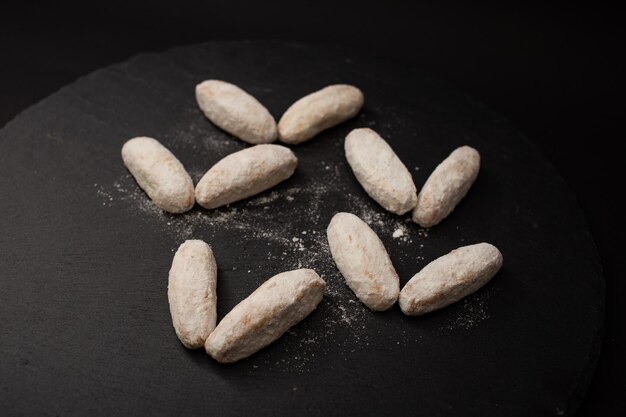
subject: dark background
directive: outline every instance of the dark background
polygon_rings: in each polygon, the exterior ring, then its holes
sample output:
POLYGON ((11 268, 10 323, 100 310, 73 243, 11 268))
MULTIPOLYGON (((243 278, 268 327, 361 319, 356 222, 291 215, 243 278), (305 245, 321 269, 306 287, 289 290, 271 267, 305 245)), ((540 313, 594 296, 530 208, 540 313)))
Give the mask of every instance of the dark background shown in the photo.
POLYGON ((570 4, 537 5, 512 3, 438 2, 424 4, 394 1, 314 2, 172 1, 152 1, 143 5, 116 0, 70 4, 52 2, 44 7, 21 3, 3 3, 0 18, 0 127, 26 108, 82 75, 145 51, 160 51, 174 46, 216 39, 243 39, 266 38, 339 44, 368 51, 372 55, 414 66, 446 80, 507 117, 543 151, 569 183, 586 214, 604 264, 607 300, 605 338, 596 374, 579 415, 584 416, 609 415, 625 408, 624 336, 620 331, 626 318, 625 303, 620 303, 624 287, 617 235, 624 227, 616 196, 624 188, 618 181, 623 159, 611 144, 624 139, 625 128, 617 119, 624 111, 618 100, 618 83, 625 66, 618 61, 623 54, 623 24, 616 9, 600 3, 577 6, 570 4))

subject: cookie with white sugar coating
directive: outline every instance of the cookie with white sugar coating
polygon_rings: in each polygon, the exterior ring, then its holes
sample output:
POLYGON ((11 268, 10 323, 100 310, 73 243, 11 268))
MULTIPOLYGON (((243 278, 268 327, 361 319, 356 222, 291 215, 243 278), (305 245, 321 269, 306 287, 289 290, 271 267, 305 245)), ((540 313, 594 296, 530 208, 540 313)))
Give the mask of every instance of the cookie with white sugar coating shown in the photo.
POLYGON ((477 150, 468 146, 462 146, 453 151, 445 160, 438 165, 429 177, 418 195, 416 206, 412 214, 413 221, 426 228, 436 225, 449 215, 465 196, 478 176, 480 165, 480 156, 477 150))
POLYGON ((249 356, 278 339, 288 330, 307 316, 314 310, 322 299, 327 284, 311 269, 299 269, 281 273, 272 277, 265 282, 250 295, 236 306, 225 316, 207 339, 205 345, 206 352, 219 362, 226 363, 235 362, 249 356))
POLYGON ((247 148, 229 155, 222 159, 209 169, 196 186, 195 193, 197 202, 202 206, 208 209, 216 208, 257 194, 274 186, 290 177, 295 171, 297 164, 297 158, 291 150, 283 146, 270 144, 263 144, 247 148))
POLYGON ((155 139, 148 137, 137 137, 127 141, 122 148, 122 158, 125 165, 140 187, 145 191, 156 206, 165 211, 172 213, 182 213, 191 209, 194 204, 194 190, 193 181, 182 164, 171 152, 155 139))
POLYGON ((383 311, 388 309, 397 301, 399 290, 399 279, 383 243, 372 229, 356 215, 349 213, 337 213, 332 218, 327 229, 327 236, 332 256, 339 270, 345 279, 347 284, 367 307, 375 311, 383 311))
POLYGON ((188 348, 193 349, 202 347, 206 339, 216 326, 216 310, 217 296, 216 292, 217 278, 217 267, 214 255, 209 245, 201 240, 188 240, 181 244, 174 257, 168 279, 168 298, 173 325, 179 340, 188 348))
POLYGON ((370 196, 384 208, 393 213, 401 215, 413 209, 417 201, 417 192, 411 174, 387 142, 371 129, 367 128, 358 128, 349 133, 345 140, 345 150, 346 158, 356 178, 370 196))
POLYGON ((408 315, 421 315, 442 308, 455 302, 476 291, 484 285, 495 276, 502 266, 503 260, 502 254, 495 246, 488 243, 479 243, 458 248, 443 256, 431 262, 409 280, 400 293, 399 302, 401 310, 408 315))
POLYGON ((298 144, 309 140, 324 130, 339 124, 357 115, 364 103, 363 93, 356 87, 345 84, 337 84, 328 86, 299 99, 288 108, 281 118, 278 124, 278 130, 279 140, 288 144, 298 144))
POLYGON ((275 120, 266 108, 254 97, 236 85, 221 80, 206 80, 196 86, 195 91, 196 99, 200 108, 206 117, 217 126, 238 138, 251 144, 261 144, 273 142, 277 137, 277 126, 275 120))

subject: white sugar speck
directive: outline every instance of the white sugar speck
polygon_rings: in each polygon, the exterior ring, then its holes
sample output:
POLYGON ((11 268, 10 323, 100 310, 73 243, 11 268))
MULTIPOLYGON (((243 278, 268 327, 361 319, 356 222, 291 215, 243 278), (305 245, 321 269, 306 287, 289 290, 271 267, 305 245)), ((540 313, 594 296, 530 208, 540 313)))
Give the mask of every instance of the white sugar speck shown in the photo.
POLYGON ((493 294, 493 290, 482 289, 482 290, 460 301, 456 308, 460 308, 460 312, 454 315, 447 320, 447 323, 440 329, 451 330, 456 330, 461 329, 468 330, 479 325, 482 322, 490 318, 488 310, 488 300, 493 294))

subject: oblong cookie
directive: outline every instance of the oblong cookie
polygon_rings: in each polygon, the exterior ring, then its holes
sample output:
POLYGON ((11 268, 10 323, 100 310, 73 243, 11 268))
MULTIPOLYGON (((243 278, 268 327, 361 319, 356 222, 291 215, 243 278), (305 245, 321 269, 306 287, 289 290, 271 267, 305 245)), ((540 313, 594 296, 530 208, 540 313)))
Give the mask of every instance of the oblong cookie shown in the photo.
POLYGON ((474 292, 488 282, 501 268, 503 261, 502 255, 496 247, 488 243, 481 243, 458 248, 431 262, 409 280, 400 293, 399 302, 401 310, 408 315, 421 315, 441 308, 453 303, 474 292))
POLYGON ((216 300, 217 267, 213 253, 209 245, 201 240, 188 240, 181 244, 174 257, 168 279, 168 298, 173 325, 176 333, 181 342, 188 348, 193 349, 202 347, 206 339, 216 326, 216 300))
POLYGON ((385 140, 370 128, 358 128, 349 133, 345 140, 345 150, 346 158, 356 178, 368 194, 386 210, 401 215, 413 209, 417 201, 417 191, 411 175, 406 167, 385 140))
POLYGON ((182 164, 171 152, 155 139, 148 137, 137 137, 127 141, 123 146, 121 154, 124 163, 139 185, 148 195, 155 205, 165 211, 172 213, 182 213, 192 208, 194 203, 194 190, 193 181, 182 164))
POLYGON ((375 311, 383 311, 389 309, 397 300, 399 292, 399 279, 383 243, 372 229, 358 217, 350 213, 337 213, 332 218, 327 229, 327 236, 332 256, 339 270, 344 277, 347 284, 367 307, 375 311))
POLYGON ((310 314, 317 306, 322 299, 326 284, 312 269, 299 269, 278 274, 266 281, 249 296, 232 309, 222 320, 206 340, 205 346, 206 352, 219 362, 227 363, 234 362, 249 356, 276 340, 290 328, 310 314))
POLYGON ((417 203, 412 215, 413 221, 424 227, 430 227, 436 225, 449 215, 468 192, 477 177, 480 167, 480 156, 478 151, 468 146, 462 146, 453 151, 444 161, 439 164, 431 174, 422 188, 417 198, 417 203))
POLYGON ((287 144, 299 144, 312 138, 322 131, 345 121, 355 116, 363 106, 364 100, 363 93, 356 87, 344 84, 338 84, 329 86, 303 97, 292 104, 282 116, 278 124, 278 139, 287 144))
POLYGON ((206 80, 196 86, 195 91, 196 99, 200 108, 206 117, 217 126, 244 141, 253 144, 261 144, 273 142, 277 137, 277 126, 275 120, 266 108, 254 97, 236 85, 221 80, 206 80))
POLYGON ((264 144, 247 148, 229 155, 218 162, 206 173, 198 183, 195 190, 196 200, 200 205, 208 209, 219 207, 251 196, 268 189, 289 178, 294 172, 297 165, 297 158, 291 150, 283 146, 278 145, 264 144))

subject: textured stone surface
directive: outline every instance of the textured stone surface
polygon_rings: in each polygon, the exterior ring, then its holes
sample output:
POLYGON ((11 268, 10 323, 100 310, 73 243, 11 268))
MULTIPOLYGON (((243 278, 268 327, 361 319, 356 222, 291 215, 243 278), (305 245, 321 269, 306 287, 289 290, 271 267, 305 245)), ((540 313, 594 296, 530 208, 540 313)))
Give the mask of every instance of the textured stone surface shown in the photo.
POLYGON ((573 414, 594 365, 603 318, 604 280, 594 243, 574 194, 539 151, 505 119, 455 89, 421 72, 354 51, 334 47, 271 42, 218 42, 179 48, 160 54, 146 54, 86 76, 32 107, 0 130, 0 241, 0 315, 3 325, 0 340, 0 409, 11 415, 201 415, 210 412, 225 416, 260 415, 341 415, 518 416, 573 414), (276 118, 295 100, 329 83, 348 82, 361 88, 368 100, 359 115, 294 148, 300 161, 293 177, 253 199, 209 211, 198 206, 176 217, 158 210, 136 184, 120 160, 120 149, 128 138, 150 134, 171 150, 197 180, 214 163, 247 145, 210 123, 198 108, 192 89, 206 78, 230 80, 258 98, 276 118), (176 248, 188 238, 209 241, 219 264, 218 320, 256 289, 266 277, 297 268, 314 268, 329 286, 317 309, 282 337, 253 356, 224 367, 202 351, 182 347, 173 330, 167 299, 167 275, 176 248), (418 317, 407 317, 396 306, 385 313, 371 313, 346 286, 329 253, 324 232, 335 212, 354 212, 369 223, 383 241, 403 285, 426 264, 459 246, 482 241, 496 245, 506 260, 498 275, 475 293, 443 309, 418 317), (481 172, 471 190, 445 221, 425 232, 415 223, 385 211, 369 197, 351 173, 343 151, 343 139, 353 128, 370 127, 383 136, 412 173, 418 188, 451 150, 466 144, 481 151, 481 172), (390 236, 400 224, 407 241, 390 236))

